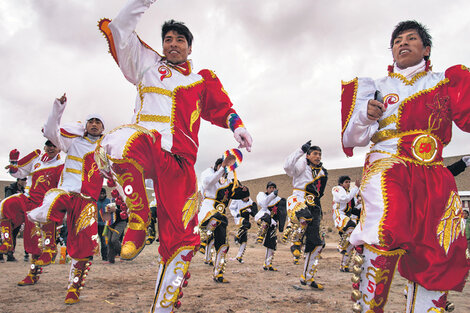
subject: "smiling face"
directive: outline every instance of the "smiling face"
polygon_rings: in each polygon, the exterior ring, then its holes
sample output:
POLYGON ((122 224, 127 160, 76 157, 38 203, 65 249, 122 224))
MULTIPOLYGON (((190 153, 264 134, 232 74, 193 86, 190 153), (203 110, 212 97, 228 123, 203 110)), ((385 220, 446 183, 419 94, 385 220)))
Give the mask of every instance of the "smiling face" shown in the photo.
POLYGON ((173 30, 169 30, 165 35, 163 39, 163 53, 169 62, 173 64, 179 64, 185 62, 192 51, 191 47, 188 43, 185 36, 173 30))
POLYGON ((52 144, 47 144, 44 146, 44 150, 46 154, 47 154, 49 158, 54 158, 60 151, 61 150, 54 145, 52 144))
POLYGON ((425 47, 421 38, 418 33, 416 29, 410 29, 402 32, 394 39, 392 49, 392 54, 395 62, 400 69, 405 69, 412 66, 419 64, 425 57, 430 55, 430 46, 425 47))

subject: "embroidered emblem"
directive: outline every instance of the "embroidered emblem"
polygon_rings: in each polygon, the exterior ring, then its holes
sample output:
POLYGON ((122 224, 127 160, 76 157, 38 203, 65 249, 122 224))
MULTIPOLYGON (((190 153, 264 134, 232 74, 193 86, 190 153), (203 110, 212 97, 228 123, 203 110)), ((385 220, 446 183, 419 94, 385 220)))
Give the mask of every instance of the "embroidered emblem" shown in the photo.
POLYGON ((34 170, 35 170, 40 167, 41 164, 40 163, 36 163, 34 166, 34 170))
POLYGON ((427 135, 423 135, 417 136, 414 140, 412 144, 412 152, 414 157, 418 160, 424 162, 429 162, 433 161, 437 153, 438 149, 438 145, 436 139, 430 135, 426 134, 427 135))
POLYGON ((96 204, 92 203, 88 203, 84 208, 80 214, 77 224, 76 233, 77 234, 84 229, 92 225, 96 222, 97 218, 97 215, 96 204))
POLYGON ((186 229, 189 223, 193 218, 198 211, 201 201, 202 200, 197 191, 194 194, 189 197, 184 206, 182 212, 182 220, 184 224, 185 229, 186 229))
POLYGON ((444 249, 447 254, 452 243, 456 240, 460 233, 462 233, 461 224, 462 204, 460 199, 458 195, 453 191, 452 191, 447 202, 446 209, 438 225, 437 230, 437 235, 440 246, 444 249))
POLYGON ((48 181, 48 176, 47 174, 45 175, 41 175, 36 179, 35 184, 33 189, 35 189, 38 185, 38 184, 47 182, 48 187, 50 184, 49 179, 48 181))
POLYGON ((395 104, 399 102, 399 98, 398 94, 392 93, 390 94, 388 94, 384 97, 383 102, 386 109, 387 109, 389 105, 391 105, 395 104))
POLYGON ((449 119, 449 108, 448 103, 449 97, 447 96, 440 98, 437 92, 433 99, 433 104, 426 104, 427 108, 431 109, 431 114, 428 121, 428 130, 431 131, 436 130, 440 128, 441 121, 444 119, 449 119))
POLYGON ((200 100, 199 99, 196 103, 196 110, 195 110, 191 113, 190 122, 190 132, 194 131, 192 129, 194 123, 198 120, 200 115, 201 109, 199 105, 200 104, 200 100))
POLYGON ((90 182, 92 177, 94 174, 94 173, 99 171, 97 164, 94 162, 91 167, 91 168, 88 172, 87 176, 88 180, 88 182, 90 182))
POLYGON ((162 79, 168 78, 172 76, 172 72, 171 71, 168 67, 162 65, 158 68, 158 72, 161 74, 160 79, 162 81, 164 80, 162 79))

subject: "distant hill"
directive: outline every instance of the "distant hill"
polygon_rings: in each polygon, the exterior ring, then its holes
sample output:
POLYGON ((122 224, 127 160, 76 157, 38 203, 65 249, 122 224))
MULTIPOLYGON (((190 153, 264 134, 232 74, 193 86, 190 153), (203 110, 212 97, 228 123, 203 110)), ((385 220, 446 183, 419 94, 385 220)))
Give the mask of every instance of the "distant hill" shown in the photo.
MULTIPOLYGON (((329 177, 327 186, 325 190, 325 194, 321 201, 324 214, 323 223, 326 227, 333 227, 332 212, 332 199, 331 190, 337 183, 338 176, 347 175, 351 177, 352 181, 360 178, 362 174, 362 167, 355 167, 353 168, 331 169, 327 169, 329 177)), ((286 198, 291 195, 292 191, 291 178, 284 174, 278 175, 243 181, 242 182, 250 189, 251 197, 254 201, 256 199, 256 195, 261 191, 265 191, 267 182, 271 181, 275 182, 279 190, 279 195, 286 198)), ((457 186, 460 191, 470 191, 470 169, 456 177, 457 186)), ((444 159, 444 164, 449 165, 461 159, 462 156, 455 156, 444 159)), ((4 196, 3 192, 4 187, 12 183, 14 181, 0 181, 0 185, 2 193, 1 196, 4 196)), ((232 220, 229 212, 229 219, 232 220)))

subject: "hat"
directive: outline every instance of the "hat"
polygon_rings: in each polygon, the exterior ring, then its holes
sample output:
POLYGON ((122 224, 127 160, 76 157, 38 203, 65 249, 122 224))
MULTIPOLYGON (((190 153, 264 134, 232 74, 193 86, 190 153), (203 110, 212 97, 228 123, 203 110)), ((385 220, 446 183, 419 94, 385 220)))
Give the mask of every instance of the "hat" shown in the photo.
POLYGON ((227 170, 230 171, 234 171, 241 163, 243 159, 243 156, 240 150, 238 149, 231 149, 226 151, 225 151, 223 155, 223 159, 227 158, 230 154, 231 155, 235 157, 235 161, 233 165, 227 166, 227 170))
POLYGON ((105 126, 105 122, 101 115, 100 115, 96 113, 92 113, 94 114, 89 114, 86 118, 86 122, 87 122, 92 119, 97 119, 101 121, 103 125, 103 129, 105 126))

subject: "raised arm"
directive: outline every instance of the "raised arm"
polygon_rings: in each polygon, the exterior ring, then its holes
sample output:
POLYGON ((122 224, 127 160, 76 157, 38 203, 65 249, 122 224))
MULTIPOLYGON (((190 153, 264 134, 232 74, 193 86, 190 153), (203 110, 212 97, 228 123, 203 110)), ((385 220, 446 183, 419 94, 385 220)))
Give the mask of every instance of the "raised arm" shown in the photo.
POLYGON ((204 171, 202 179, 201 178, 203 189, 207 191, 208 187, 213 185, 221 178, 224 173, 225 172, 223 167, 222 166, 215 172, 211 170, 209 171, 204 171))
POLYGON ((300 148, 289 155, 284 164, 284 169, 287 175, 291 177, 293 177, 297 176, 302 173, 305 169, 307 165, 307 161, 305 157, 304 156, 304 160, 300 159, 305 155, 305 152, 300 148))
POLYGON ((138 84, 142 77, 142 73, 161 58, 158 54, 140 40, 135 32, 135 29, 142 16, 145 12, 155 0, 129 0, 114 19, 108 24, 112 34, 112 38, 107 38, 109 43, 113 43, 115 49, 117 61, 125 77, 134 85, 138 84))
POLYGON ((66 106, 66 102, 67 100, 65 94, 61 98, 54 101, 52 110, 43 128, 43 132, 45 137, 50 140, 53 144, 61 150, 67 153, 70 146, 74 137, 77 137, 72 135, 68 138, 67 135, 62 136, 60 126, 61 118, 66 106))
POLYGON ((344 204, 350 202, 358 193, 359 189, 357 186, 353 186, 350 191, 351 192, 348 192, 343 188, 339 186, 335 186, 332 190, 333 200, 335 202, 344 204))

